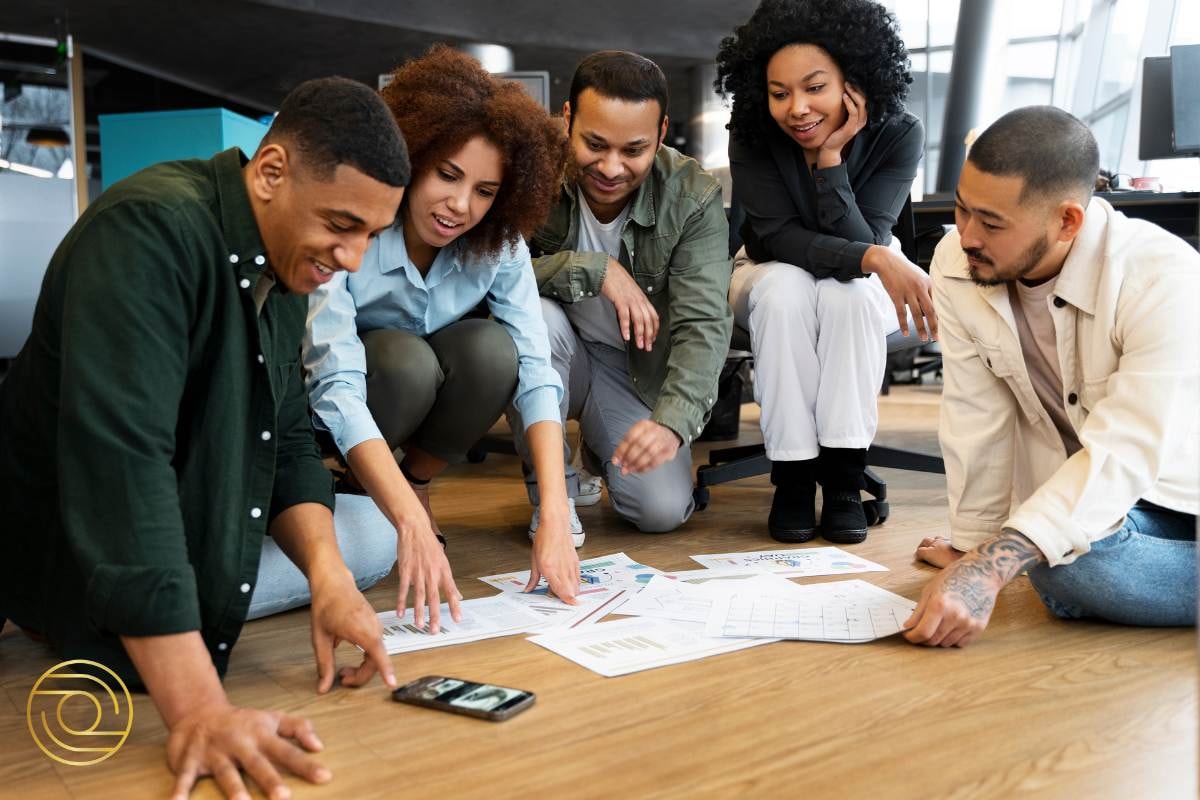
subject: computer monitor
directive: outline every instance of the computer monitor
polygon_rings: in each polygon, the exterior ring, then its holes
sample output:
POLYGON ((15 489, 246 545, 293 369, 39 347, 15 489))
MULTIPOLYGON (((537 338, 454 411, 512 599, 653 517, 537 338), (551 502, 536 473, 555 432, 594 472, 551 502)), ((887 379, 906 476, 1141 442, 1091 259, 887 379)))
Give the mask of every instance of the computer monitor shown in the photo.
POLYGON ((1172 95, 1174 147, 1177 154, 1200 155, 1200 44, 1170 47, 1170 55, 1173 91, 1172 95))
POLYGON ((497 73, 497 77, 514 82, 522 86, 529 95, 549 112, 550 108, 550 76, 548 71, 514 71, 497 73))
MULTIPOLYGON (((496 77, 516 83, 522 87, 532 98, 550 113, 550 76, 548 71, 514 71, 508 72, 495 73, 496 77)), ((378 91, 382 91, 392 80, 392 73, 384 73, 377 76, 378 91)))
POLYGON ((1171 56, 1149 57, 1144 60, 1139 145, 1139 159, 1145 161, 1195 156, 1200 156, 1200 88, 1193 60, 1200 61, 1200 46, 1192 48, 1173 47, 1171 56), (1194 51, 1184 53, 1177 64, 1174 57, 1177 51, 1194 51))

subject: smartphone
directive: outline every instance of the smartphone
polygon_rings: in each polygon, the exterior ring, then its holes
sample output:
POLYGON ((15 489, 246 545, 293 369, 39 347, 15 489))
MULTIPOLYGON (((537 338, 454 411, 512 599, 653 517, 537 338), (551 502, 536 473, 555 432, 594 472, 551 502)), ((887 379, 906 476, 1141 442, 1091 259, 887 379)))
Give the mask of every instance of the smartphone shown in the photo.
POLYGON ((393 700, 495 721, 503 721, 530 707, 536 701, 533 692, 488 684, 484 684, 443 676, 425 676, 395 689, 392 694, 393 700))

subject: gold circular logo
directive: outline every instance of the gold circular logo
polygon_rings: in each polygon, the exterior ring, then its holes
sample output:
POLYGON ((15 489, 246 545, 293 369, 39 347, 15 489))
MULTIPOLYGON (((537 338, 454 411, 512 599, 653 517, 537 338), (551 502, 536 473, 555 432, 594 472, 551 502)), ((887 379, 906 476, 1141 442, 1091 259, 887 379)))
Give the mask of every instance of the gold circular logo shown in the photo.
POLYGON ((69 766, 85 766, 99 763, 110 757, 123 745, 131 730, 133 719, 133 703, 127 687, 117 674, 103 665, 89 660, 77 659, 60 663, 43 673, 30 692, 27 703, 27 721, 30 732, 40 750, 55 761, 69 766), (78 665, 86 665, 106 674, 120 690, 120 696, 104 677, 79 671, 78 665))

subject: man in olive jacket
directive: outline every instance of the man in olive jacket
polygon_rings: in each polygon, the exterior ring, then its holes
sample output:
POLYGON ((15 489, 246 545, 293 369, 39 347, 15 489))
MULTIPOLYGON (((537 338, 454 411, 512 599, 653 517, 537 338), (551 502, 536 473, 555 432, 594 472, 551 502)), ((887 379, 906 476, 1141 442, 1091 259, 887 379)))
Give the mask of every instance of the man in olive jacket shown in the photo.
MULTIPOLYGON (((530 243, 551 341, 552 360, 565 386, 562 417, 580 420, 585 463, 606 482, 613 509, 644 532, 664 532, 678 528, 693 512, 690 446, 703 428, 716 397, 718 377, 729 347, 732 322, 727 299, 730 277, 728 230, 718 181, 693 160, 662 144, 668 127, 666 78, 656 64, 633 53, 606 51, 587 56, 577 69, 563 114, 569 133, 568 174, 556 207, 530 243)), ((581 505, 599 499, 599 484, 580 488, 578 475, 568 472, 568 490, 581 505)), ((572 521, 577 545, 582 543, 582 529, 576 517, 572 521)), ((526 447, 518 435, 517 448, 528 463, 526 447)), ((537 490, 529 477, 530 498, 537 505, 537 490)))
POLYGON ((312 596, 312 636, 322 692, 335 680, 334 645, 340 639, 356 643, 368 654, 362 666, 343 675, 345 684, 360 685, 377 669, 394 685, 377 618, 341 557, 334 535, 332 482, 316 450, 298 363, 309 293, 339 270, 356 270, 372 235, 393 223, 410 171, 404 140, 385 105, 369 87, 341 78, 306 82, 289 95, 252 160, 232 148, 211 159, 160 163, 114 185, 92 204, 63 239, 46 272, 30 337, 0 388, 0 502, 6 517, 0 533, 0 614, 65 657, 96 661, 149 692, 168 729, 167 760, 178 776, 175 796, 186 794, 199 776, 212 774, 227 796, 244 794, 240 766, 272 797, 284 791, 276 765, 322 783, 330 774, 302 751, 321 748, 309 723, 300 717, 232 706, 220 684, 251 600, 264 539, 268 533, 308 578, 312 596))

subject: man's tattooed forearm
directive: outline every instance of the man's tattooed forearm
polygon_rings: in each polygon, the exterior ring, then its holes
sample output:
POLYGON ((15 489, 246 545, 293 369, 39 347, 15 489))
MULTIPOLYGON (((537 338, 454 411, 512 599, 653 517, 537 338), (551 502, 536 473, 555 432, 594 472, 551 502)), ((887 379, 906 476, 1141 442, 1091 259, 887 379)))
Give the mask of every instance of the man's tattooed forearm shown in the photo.
POLYGON ((973 618, 985 619, 991 614, 997 592, 1030 565, 1044 560, 1044 555, 1028 538, 1014 531, 1007 531, 986 541, 969 554, 950 566, 943 584, 943 591, 959 596, 973 618))
POLYGON ((1043 553, 1025 536, 1015 531, 1006 530, 999 535, 982 543, 977 549, 978 558, 977 562, 1003 583, 1007 584, 1029 566, 1045 560, 1043 553))
POLYGON ((947 576, 943 584, 943 590, 960 598, 972 617, 978 619, 985 619, 989 616, 994 605, 994 592, 991 588, 993 581, 979 564, 969 562, 964 558, 951 567, 953 572, 947 576))

